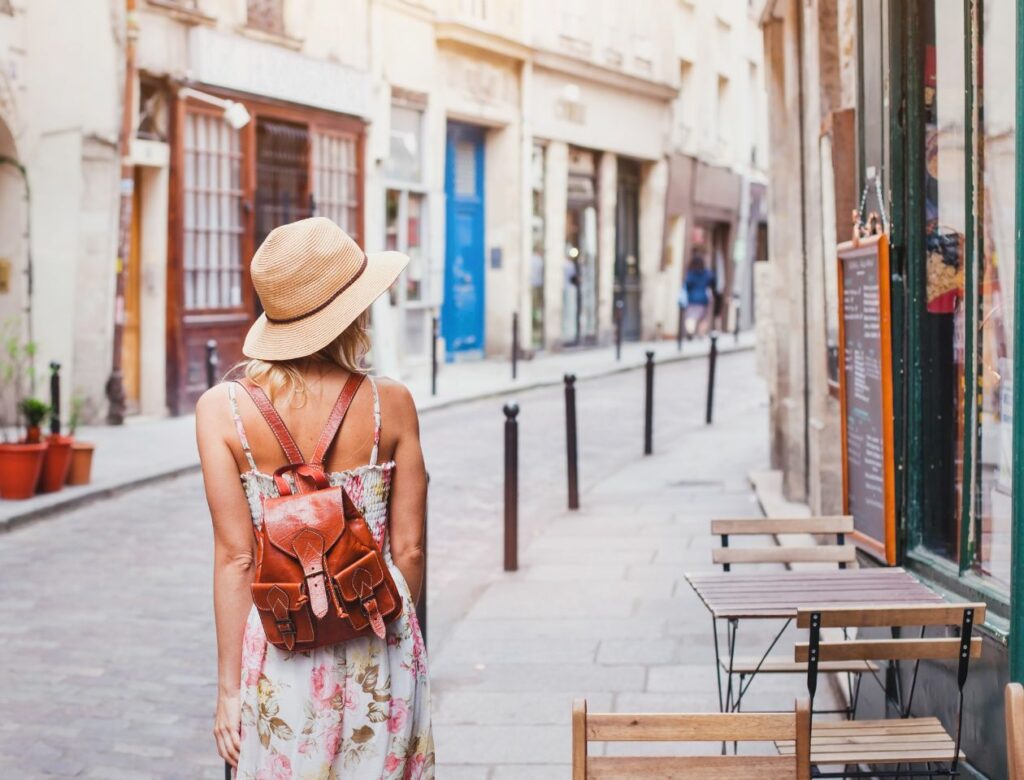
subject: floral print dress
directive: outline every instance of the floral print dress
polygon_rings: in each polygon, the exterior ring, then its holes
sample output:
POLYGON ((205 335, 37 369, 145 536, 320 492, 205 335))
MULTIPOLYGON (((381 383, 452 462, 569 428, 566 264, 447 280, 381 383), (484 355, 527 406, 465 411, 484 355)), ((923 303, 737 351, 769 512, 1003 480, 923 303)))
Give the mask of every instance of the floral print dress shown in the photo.
MULTIPOLYGON (((255 606, 250 613, 244 632, 241 678, 241 751, 236 777, 244 780, 428 780, 434 777, 434 749, 430 721, 430 702, 425 647, 407 583, 392 559, 388 529, 388 505, 394 462, 376 463, 380 436, 380 403, 376 385, 369 376, 374 398, 375 438, 369 465, 328 475, 332 485, 342 485, 364 517, 382 552, 403 599, 403 614, 388 625, 385 641, 373 636, 303 652, 288 652, 268 643, 255 606)), ((257 471, 237 407, 236 384, 228 385, 232 414, 250 470, 241 476, 254 525, 262 521, 262 498, 278 495, 272 476, 257 471)))

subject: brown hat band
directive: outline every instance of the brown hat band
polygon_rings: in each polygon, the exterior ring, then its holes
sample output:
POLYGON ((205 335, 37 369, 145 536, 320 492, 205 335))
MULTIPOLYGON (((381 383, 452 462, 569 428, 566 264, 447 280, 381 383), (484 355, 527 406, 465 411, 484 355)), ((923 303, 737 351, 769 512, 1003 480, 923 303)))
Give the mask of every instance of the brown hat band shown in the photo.
POLYGON ((368 258, 364 253, 362 262, 357 272, 326 300, 314 308, 302 314, 288 318, 275 318, 265 313, 268 322, 275 324, 288 324, 300 321, 316 314, 326 308, 358 280, 365 270, 368 264, 368 258))

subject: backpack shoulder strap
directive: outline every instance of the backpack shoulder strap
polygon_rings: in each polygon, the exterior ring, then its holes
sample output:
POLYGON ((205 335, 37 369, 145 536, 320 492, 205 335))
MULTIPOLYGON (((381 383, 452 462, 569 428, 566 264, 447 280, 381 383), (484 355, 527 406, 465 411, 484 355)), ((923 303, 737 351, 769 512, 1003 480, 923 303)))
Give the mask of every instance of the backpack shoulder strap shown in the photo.
POLYGON ((349 407, 366 375, 359 373, 352 373, 346 382, 332 410, 324 429, 317 443, 310 465, 323 469, 323 460, 334 439, 347 412, 349 407))
POLYGON ((281 447, 290 464, 304 464, 305 460, 284 422, 261 387, 248 379, 237 382, 248 394, 267 423, 281 447))

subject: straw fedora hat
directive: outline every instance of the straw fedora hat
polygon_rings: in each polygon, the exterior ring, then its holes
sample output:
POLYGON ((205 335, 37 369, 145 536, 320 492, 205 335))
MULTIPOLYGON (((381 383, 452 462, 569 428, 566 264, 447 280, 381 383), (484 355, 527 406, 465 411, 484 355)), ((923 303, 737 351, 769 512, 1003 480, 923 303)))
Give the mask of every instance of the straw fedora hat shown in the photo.
POLYGON ((313 217, 277 227, 267 237, 254 255, 250 270, 252 281, 265 311, 250 328, 243 346, 243 353, 250 358, 273 361, 295 359, 311 355, 328 345, 393 284, 410 259, 400 252, 365 253, 348 234, 326 217, 313 217))

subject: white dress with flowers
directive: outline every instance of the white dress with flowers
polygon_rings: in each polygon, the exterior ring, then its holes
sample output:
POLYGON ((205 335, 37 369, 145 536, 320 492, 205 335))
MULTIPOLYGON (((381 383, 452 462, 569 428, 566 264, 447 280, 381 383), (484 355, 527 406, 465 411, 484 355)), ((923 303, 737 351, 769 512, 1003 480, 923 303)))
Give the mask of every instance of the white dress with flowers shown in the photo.
MULTIPOLYGON (((388 505, 394 462, 376 464, 380 429, 380 404, 376 386, 370 378, 374 396, 375 438, 370 465, 328 475, 332 485, 342 485, 363 515, 387 562, 403 600, 403 614, 387 625, 386 640, 371 636, 309 651, 291 652, 269 645, 255 607, 250 613, 244 632, 241 678, 241 753, 236 777, 245 780, 425 780, 434 778, 434 749, 430 723, 430 700, 424 643, 407 583, 392 559, 388 529, 388 505)), ((228 386, 234 420, 250 469, 241 476, 254 524, 262 522, 262 498, 278 495, 273 477, 257 471, 238 411, 234 383, 228 386)))

